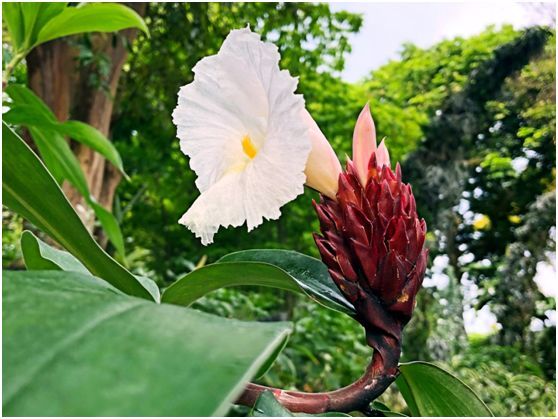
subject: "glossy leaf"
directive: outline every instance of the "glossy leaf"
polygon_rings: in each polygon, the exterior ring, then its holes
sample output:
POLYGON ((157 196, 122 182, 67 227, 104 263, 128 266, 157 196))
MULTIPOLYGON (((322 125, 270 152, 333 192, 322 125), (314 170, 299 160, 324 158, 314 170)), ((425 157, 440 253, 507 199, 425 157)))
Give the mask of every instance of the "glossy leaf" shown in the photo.
POLYGON ((144 21, 135 11, 128 7, 121 4, 111 3, 92 3, 81 5, 77 7, 68 7, 48 21, 41 29, 38 35, 34 45, 37 45, 53 39, 85 32, 114 32, 128 28, 137 28, 148 34, 148 29, 144 21))
POLYGON ((311 298, 328 307, 349 314, 354 314, 354 308, 350 302, 345 299, 331 278, 325 265, 320 260, 294 251, 274 249, 269 250, 261 249, 255 249, 236 252, 226 255, 217 262, 261 262, 271 264, 285 271, 311 298))
POLYGON ((269 263, 257 262, 226 262, 222 258, 219 263, 211 264, 195 270, 178 280, 165 290, 162 297, 162 301, 174 304, 188 306, 198 299, 211 292, 224 287, 239 286, 262 286, 276 288, 296 292, 305 293, 318 302, 330 308, 348 313, 348 309, 335 301, 301 286, 298 280, 282 269, 269 263))
POLYGON ((454 376, 435 365, 424 362, 412 362, 400 365, 400 375, 397 379, 396 383, 406 402, 413 416, 441 416, 460 417, 493 416, 489 409, 475 393, 465 384, 454 376))
POLYGON ((234 262, 232 263, 221 263, 208 265, 193 271, 175 282, 164 291, 162 301, 167 303, 188 306, 210 292, 224 287, 248 285, 266 286, 293 291, 300 290, 294 281, 283 271, 273 265, 251 262, 234 262))
POLYGON ((102 280, 72 272, 43 271, 15 272, 6 271, 3 276, 3 414, 10 416, 223 416, 265 360, 284 339, 289 330, 286 323, 250 323, 225 319, 181 307, 154 303, 120 294, 102 280))
POLYGON ((104 279, 125 293, 150 299, 151 295, 138 281, 135 277, 107 254, 93 239, 77 215, 53 178, 30 148, 3 122, 2 133, 3 141, 2 154, 3 160, 2 175, 3 204, 26 218, 49 235, 80 260, 91 273, 104 279))

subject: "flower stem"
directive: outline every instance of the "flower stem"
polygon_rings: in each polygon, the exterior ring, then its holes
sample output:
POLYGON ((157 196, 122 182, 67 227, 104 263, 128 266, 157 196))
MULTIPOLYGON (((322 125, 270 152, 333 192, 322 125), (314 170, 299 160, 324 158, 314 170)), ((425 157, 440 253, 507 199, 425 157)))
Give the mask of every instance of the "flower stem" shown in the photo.
POLYGON ((26 55, 28 53, 24 52, 19 52, 14 55, 10 61, 6 64, 2 80, 2 85, 4 89, 7 86, 9 79, 13 70, 26 55))
POLYGON ((363 375, 353 383, 335 391, 319 393, 310 393, 294 391, 290 391, 249 383, 236 403, 253 407, 261 393, 267 390, 272 392, 279 403, 292 412, 299 412, 311 414, 316 414, 328 412, 339 412, 366 411, 372 401, 382 394, 396 378, 399 372, 397 366, 399 355, 391 359, 397 359, 394 365, 386 365, 379 352, 375 351, 371 361, 363 375))

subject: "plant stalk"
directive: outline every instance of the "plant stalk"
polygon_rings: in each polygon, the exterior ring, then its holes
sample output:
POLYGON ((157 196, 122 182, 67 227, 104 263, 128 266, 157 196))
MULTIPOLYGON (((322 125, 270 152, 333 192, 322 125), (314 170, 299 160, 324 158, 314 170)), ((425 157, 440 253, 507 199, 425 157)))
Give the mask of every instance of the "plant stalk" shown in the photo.
POLYGON ((4 71, 2 82, 3 89, 5 89, 8 83, 10 77, 13 70, 26 55, 26 52, 19 52, 21 53, 16 53, 12 58, 6 65, 4 71))
POLYGON ((330 412, 368 411, 370 403, 382 394, 397 377, 399 371, 397 366, 399 358, 399 351, 396 357, 390 357, 391 361, 395 360, 395 365, 392 361, 387 366, 379 351, 375 351, 371 361, 363 375, 353 383, 345 387, 331 392, 313 393, 290 391, 249 383, 236 403, 250 407, 254 406, 261 393, 267 390, 272 392, 279 403, 292 412, 315 414, 330 412))

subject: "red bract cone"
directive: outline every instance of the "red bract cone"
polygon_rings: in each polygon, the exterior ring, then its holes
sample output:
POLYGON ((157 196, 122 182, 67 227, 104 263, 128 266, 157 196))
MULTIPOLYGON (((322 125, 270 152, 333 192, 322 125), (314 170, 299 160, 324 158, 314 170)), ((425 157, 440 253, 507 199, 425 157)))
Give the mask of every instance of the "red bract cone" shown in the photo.
POLYGON ((414 199, 410 185, 403 183, 399 163, 394 173, 388 165, 377 167, 375 151, 370 159, 366 181, 363 185, 352 162, 348 161, 346 171, 339 176, 339 185, 336 201, 321 194, 320 204, 313 202, 320 221, 321 235, 315 234, 315 240, 324 263, 328 266, 330 274, 342 293, 356 307, 357 319, 365 328, 369 345, 375 350, 375 361, 380 369, 396 372, 401 346, 401 331, 411 318, 415 303, 415 297, 422 283, 425 271, 428 251, 424 247, 426 228, 425 221, 418 218, 414 199))

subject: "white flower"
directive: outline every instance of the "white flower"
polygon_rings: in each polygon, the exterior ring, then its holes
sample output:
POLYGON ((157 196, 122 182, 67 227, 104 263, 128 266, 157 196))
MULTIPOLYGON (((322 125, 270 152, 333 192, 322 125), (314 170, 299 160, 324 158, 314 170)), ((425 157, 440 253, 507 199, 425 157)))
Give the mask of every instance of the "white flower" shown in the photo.
POLYGON ((240 226, 246 221, 249 231, 262 223, 264 219, 277 219, 280 215, 280 207, 302 193, 306 177, 304 171, 311 146, 308 130, 303 118, 304 102, 302 96, 294 94, 298 82, 285 70, 281 71, 278 64, 280 57, 276 46, 261 41, 259 36, 248 29, 232 30, 217 54, 200 60, 194 68, 195 76, 194 81, 180 89, 178 103, 173 113, 173 121, 177 126, 181 149, 190 159, 190 166, 197 175, 196 185, 202 193, 179 221, 200 237, 204 245, 211 243, 219 227, 240 226))

